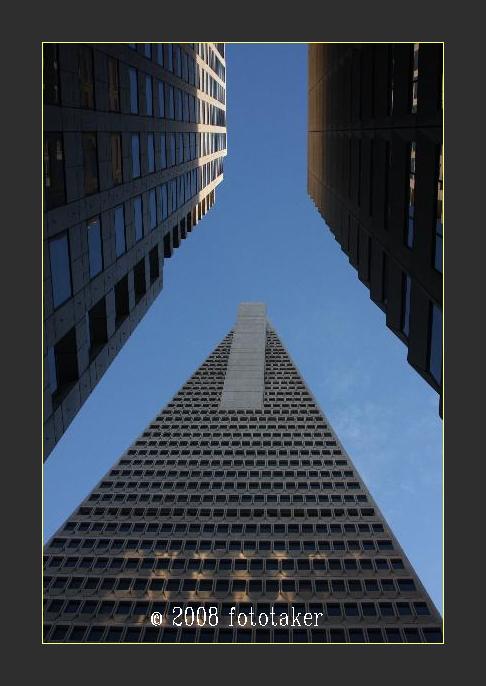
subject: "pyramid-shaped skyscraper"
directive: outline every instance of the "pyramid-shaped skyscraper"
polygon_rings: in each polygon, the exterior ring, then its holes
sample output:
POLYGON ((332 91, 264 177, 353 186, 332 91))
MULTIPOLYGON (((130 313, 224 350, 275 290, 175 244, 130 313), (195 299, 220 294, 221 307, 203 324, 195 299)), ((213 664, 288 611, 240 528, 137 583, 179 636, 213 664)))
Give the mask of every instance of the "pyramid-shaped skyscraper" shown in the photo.
POLYGON ((442 642, 441 618, 365 485, 266 317, 265 304, 241 303, 236 325, 45 546, 45 578, 44 641, 52 642, 442 642))

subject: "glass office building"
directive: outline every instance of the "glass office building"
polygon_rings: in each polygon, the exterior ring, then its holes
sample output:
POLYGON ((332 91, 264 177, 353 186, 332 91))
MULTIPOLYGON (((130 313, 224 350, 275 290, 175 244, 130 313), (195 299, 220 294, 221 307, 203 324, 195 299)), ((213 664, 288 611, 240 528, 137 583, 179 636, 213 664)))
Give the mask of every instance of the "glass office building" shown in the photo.
POLYGON ((43 136, 44 234, 44 453, 46 458, 162 288, 164 259, 168 258, 215 203, 216 189, 223 179, 223 160, 226 154, 225 44, 199 43, 171 44, 43 44, 44 81, 43 136))
POLYGON ((443 46, 439 43, 384 44, 310 44, 309 49, 308 191, 319 212, 370 293, 370 297, 385 313, 387 326, 408 346, 408 363, 440 394, 439 411, 442 415, 442 347, 443 135, 442 76, 443 46))

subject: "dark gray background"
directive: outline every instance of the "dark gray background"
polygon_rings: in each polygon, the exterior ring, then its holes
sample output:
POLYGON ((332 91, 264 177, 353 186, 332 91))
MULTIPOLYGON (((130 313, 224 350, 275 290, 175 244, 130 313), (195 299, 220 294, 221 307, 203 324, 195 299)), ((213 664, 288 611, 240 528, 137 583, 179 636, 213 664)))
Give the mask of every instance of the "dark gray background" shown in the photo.
POLYGON ((37 4, 38 18, 28 7, 21 7, 23 28, 4 22, 4 37, 13 36, 4 58, 3 111, 11 119, 3 128, 9 162, 3 167, 9 183, 3 202, 11 217, 3 225, 4 234, 19 243, 3 252, 5 313, 2 337, 17 355, 7 354, 4 367, 10 382, 4 386, 4 436, 13 442, 2 450, 4 467, 17 469, 19 473, 3 478, 3 492, 8 502, 3 530, 13 534, 9 547, 4 545, 4 567, 10 571, 5 585, 3 622, 17 678, 32 669, 34 678, 76 683, 79 678, 111 682, 123 675, 139 682, 172 678, 187 683, 191 675, 209 684, 241 674, 245 680, 263 681, 266 667, 272 684, 285 673, 302 680, 326 681, 336 675, 345 684, 356 678, 362 683, 438 680, 456 671, 473 669, 468 657, 461 661, 460 650, 473 649, 483 634, 471 623, 478 604, 471 597, 481 598, 481 579, 477 573, 460 581, 461 570, 471 570, 481 547, 463 517, 476 515, 470 491, 483 458, 469 429, 481 425, 482 400, 466 405, 474 391, 480 394, 478 365, 482 350, 469 325, 476 313, 470 294, 482 286, 483 275, 471 265, 475 257, 483 254, 477 241, 484 240, 484 211, 479 207, 471 218, 473 202, 485 194, 478 186, 485 172, 476 120, 482 121, 482 80, 476 63, 481 58, 483 42, 475 31, 479 24, 462 2, 457 16, 422 2, 397 6, 382 2, 383 13, 366 3, 346 4, 332 10, 326 5, 308 15, 301 1, 296 12, 283 12, 283 5, 268 7, 266 21, 262 2, 255 13, 248 5, 196 4, 198 15, 192 15, 189 4, 132 6, 122 15, 121 4, 109 8, 97 3, 54 7, 37 4), (445 646, 314 646, 308 645, 199 647, 168 645, 147 648, 106 646, 41 645, 41 324, 41 40, 125 40, 151 41, 239 40, 323 40, 446 40, 445 59, 446 146, 445 151, 445 222, 453 228, 445 243, 446 300, 445 391, 444 400, 446 451, 446 553, 445 646), (462 183, 468 189, 461 199, 456 192, 462 183), (482 167, 471 175, 473 163, 482 167), (468 360, 474 363, 474 370, 467 370, 468 360))

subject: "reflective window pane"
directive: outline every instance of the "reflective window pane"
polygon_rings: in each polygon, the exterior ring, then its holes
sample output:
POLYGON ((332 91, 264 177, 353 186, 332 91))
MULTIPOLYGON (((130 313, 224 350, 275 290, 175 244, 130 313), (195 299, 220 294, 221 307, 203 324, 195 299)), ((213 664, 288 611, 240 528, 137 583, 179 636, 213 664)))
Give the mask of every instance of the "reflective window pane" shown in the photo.
POLYGON ((55 308, 62 304, 71 297, 72 293, 70 265, 68 237, 66 232, 60 236, 52 239, 49 243, 53 303, 55 308))
POLYGON ((137 72, 135 68, 130 68, 129 71, 130 95, 130 113, 138 113, 138 91, 137 72))
POLYGON ((442 312, 434 303, 432 306, 430 332, 430 343, 429 366, 429 370, 436 381, 440 384, 442 375, 442 312))
POLYGON ((96 218, 88 222, 87 228, 89 261, 89 268, 90 278, 92 278, 102 271, 103 265, 102 246, 100 220, 96 218))
POLYGON ((412 248, 414 239, 415 217, 415 175, 416 153, 416 146, 415 142, 411 142, 409 148, 409 167, 408 190, 408 205, 407 222, 406 241, 407 247, 412 248))
POLYGON ((125 227, 124 214, 124 209, 123 204, 115 208, 115 252, 117 257, 125 253, 126 249, 125 227))
POLYGON ((164 170, 167 166, 166 143, 166 137, 165 133, 161 133, 163 134, 160 134, 160 168, 164 170))
POLYGON ((135 237, 136 241, 140 240, 143 236, 143 226, 142 203, 142 196, 138 196, 133 200, 134 215, 135 237))
POLYGON ((82 133, 83 156, 84 180, 85 194, 89 195, 98 192, 99 187, 98 178, 97 136, 95 132, 82 133))
POLYGON ((147 156, 148 172, 151 173, 155 171, 155 153, 154 138, 154 134, 150 133, 147 137, 147 156))
POLYGON ((149 206, 150 228, 153 229, 156 227, 157 223, 156 195, 156 190, 152 189, 149 193, 149 206))
POLYGON ((164 84, 162 81, 158 81, 158 99, 159 113, 159 117, 164 118, 165 116, 165 101, 164 88, 164 84))
POLYGON ((145 80, 145 84, 146 106, 146 114, 151 117, 153 113, 153 107, 152 84, 152 80, 151 76, 146 75, 145 80))
POLYGON ((403 280, 402 311, 402 331, 404 335, 408 337, 410 332, 410 315, 411 293, 411 280, 410 276, 403 274, 403 280))
POLYGON ((442 273, 442 253, 443 231, 443 155, 442 144, 440 148, 438 167, 438 172, 436 204, 436 217, 435 240, 434 266, 436 270, 442 273))
POLYGON ((135 178, 139 177, 141 172, 140 167, 140 141, 139 134, 132 134, 131 140, 132 160, 132 177, 135 178))

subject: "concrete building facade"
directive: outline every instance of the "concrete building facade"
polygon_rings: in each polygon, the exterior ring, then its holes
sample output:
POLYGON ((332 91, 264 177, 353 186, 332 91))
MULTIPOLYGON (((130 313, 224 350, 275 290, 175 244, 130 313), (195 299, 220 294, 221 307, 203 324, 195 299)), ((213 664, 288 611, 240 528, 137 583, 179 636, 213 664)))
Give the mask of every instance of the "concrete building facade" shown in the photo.
POLYGON ((310 44, 309 52, 308 191, 318 210, 370 293, 370 297, 385 313, 387 326, 408 346, 408 363, 441 395, 439 410, 442 415, 442 309, 443 173, 442 78, 443 46, 437 43, 398 44, 310 44))
POLYGON ((162 288, 164 259, 168 258, 214 204, 216 189, 223 179, 223 161, 226 151, 225 44, 200 43, 174 44, 45 44, 44 49, 44 452, 46 458, 162 288))
POLYGON ((44 642, 252 642, 259 643, 312 642, 321 643, 442 642, 442 624, 440 616, 344 448, 301 377, 266 316, 266 307, 260 303, 242 303, 233 329, 46 544, 44 562, 44 642))

